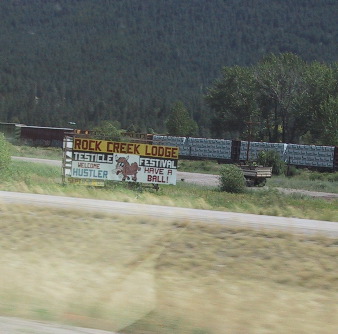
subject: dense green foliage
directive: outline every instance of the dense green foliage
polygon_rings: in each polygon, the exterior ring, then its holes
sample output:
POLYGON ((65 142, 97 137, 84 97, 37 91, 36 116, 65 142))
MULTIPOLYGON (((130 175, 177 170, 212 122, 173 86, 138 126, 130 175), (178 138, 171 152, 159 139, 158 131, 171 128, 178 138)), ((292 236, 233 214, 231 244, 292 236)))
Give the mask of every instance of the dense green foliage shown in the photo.
MULTIPOLYGON (((133 123, 138 131, 147 131, 151 128, 160 133, 166 132, 165 123, 175 101, 183 101, 199 126, 199 134, 205 136, 210 135, 210 121, 213 115, 203 101, 203 95, 212 82, 219 76, 222 66, 247 66, 257 63, 265 54, 291 52, 300 56, 306 61, 332 62, 337 61, 338 47, 337 40, 338 22, 336 18, 338 3, 334 0, 304 0, 300 1, 282 0, 209 0, 155 0, 117 0, 113 1, 69 0, 48 1, 44 0, 2 0, 0 4, 0 42, 0 121, 9 121, 45 126, 68 126, 68 122, 76 122, 77 128, 90 128, 105 120, 118 121, 125 130, 133 123)), ((253 92, 244 92, 249 97, 253 92)))
POLYGON ((223 77, 214 83, 206 95, 206 99, 211 108, 215 111, 214 130, 220 136, 230 133, 231 135, 247 139, 249 130, 251 139, 273 142, 295 143, 302 142, 310 144, 338 145, 338 63, 331 65, 322 64, 318 62, 307 63, 300 57, 290 53, 285 53, 278 55, 269 55, 256 64, 249 67, 232 66, 223 68, 223 77), (246 125, 250 124, 250 128, 246 125))
POLYGON ((6 141, 3 133, 0 133, 0 171, 2 171, 8 168, 11 160, 10 151, 10 144, 6 141))
POLYGON ((257 163, 265 167, 272 167, 272 173, 275 175, 279 175, 285 172, 285 164, 281 159, 279 153, 276 151, 260 151, 258 154, 257 159, 257 163))
POLYGON ((188 111, 185 107, 183 103, 179 101, 174 106, 170 114, 167 123, 166 121, 166 126, 168 130, 168 135, 179 136, 193 136, 197 134, 197 125, 195 121, 191 118, 188 111))
POLYGON ((220 187, 221 191, 225 191, 231 193, 241 193, 245 191, 245 179, 243 173, 240 168, 234 165, 230 164, 226 165, 224 165, 220 170, 220 187))
POLYGON ((121 141, 122 137, 122 130, 120 129, 120 125, 118 122, 114 122, 104 121, 99 124, 99 126, 93 128, 94 132, 95 130, 95 135, 93 135, 94 138, 108 140, 117 141, 121 141))

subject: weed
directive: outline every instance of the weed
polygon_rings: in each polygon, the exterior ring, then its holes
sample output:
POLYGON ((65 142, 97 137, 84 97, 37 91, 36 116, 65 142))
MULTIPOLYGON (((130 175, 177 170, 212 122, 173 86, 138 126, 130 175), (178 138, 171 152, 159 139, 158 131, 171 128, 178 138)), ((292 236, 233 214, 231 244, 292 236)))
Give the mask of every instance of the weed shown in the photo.
POLYGON ((338 188, 336 179, 338 174, 337 172, 321 176, 317 175, 323 175, 319 173, 312 177, 312 172, 304 171, 291 178, 282 176, 275 177, 268 179, 267 184, 270 187, 278 187, 296 189, 300 189, 314 191, 321 191, 331 193, 338 193, 338 188))
POLYGON ((327 181, 334 182, 338 182, 338 172, 333 173, 329 174, 327 178, 329 180, 327 181))
POLYGON ((285 171, 285 175, 289 177, 293 177, 298 175, 300 174, 300 170, 295 167, 296 166, 290 165, 292 166, 287 166, 285 171))
POLYGON ((323 180, 325 179, 325 175, 318 172, 312 172, 309 176, 309 180, 313 181, 318 180, 323 180))
POLYGON ((257 159, 257 163, 264 166, 268 167, 272 167, 272 173, 275 175, 279 175, 285 172, 285 164, 281 159, 279 153, 276 151, 260 151, 258 154, 257 159))
POLYGON ((199 173, 214 174, 219 174, 221 167, 218 163, 212 160, 179 160, 178 167, 180 171, 193 172, 199 173))
POLYGON ((5 170, 7 170, 10 164, 10 146, 11 146, 6 140, 3 133, 0 133, 0 169, 1 173, 5 170))

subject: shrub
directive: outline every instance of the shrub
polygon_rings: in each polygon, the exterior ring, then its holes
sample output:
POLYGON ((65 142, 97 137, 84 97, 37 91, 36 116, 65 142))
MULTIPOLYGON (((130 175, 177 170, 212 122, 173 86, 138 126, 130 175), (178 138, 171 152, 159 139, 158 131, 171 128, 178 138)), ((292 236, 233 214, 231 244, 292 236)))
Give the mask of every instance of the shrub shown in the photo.
POLYGON ((273 151, 262 151, 258 153, 257 160, 258 164, 262 165, 265 167, 272 167, 272 174, 277 175, 284 173, 285 169, 285 164, 277 151, 271 150, 273 151))
POLYGON ((291 165, 289 166, 287 166, 286 173, 285 171, 286 176, 290 177, 294 177, 295 176, 300 175, 300 172, 295 166, 291 165))
POLYGON ((309 175, 309 179, 312 181, 320 180, 323 181, 325 180, 325 175, 321 173, 317 172, 313 172, 309 175))
POLYGON ((337 172, 330 174, 328 177, 328 181, 333 182, 338 182, 338 172, 337 172))
POLYGON ((241 193, 245 191, 245 179, 243 175, 243 173, 237 166, 233 165, 229 164, 231 165, 225 165, 221 167, 220 172, 220 187, 221 191, 224 191, 232 193, 241 193))
POLYGON ((3 133, 0 133, 0 170, 3 170, 8 168, 11 160, 10 149, 10 145, 6 140, 3 133))

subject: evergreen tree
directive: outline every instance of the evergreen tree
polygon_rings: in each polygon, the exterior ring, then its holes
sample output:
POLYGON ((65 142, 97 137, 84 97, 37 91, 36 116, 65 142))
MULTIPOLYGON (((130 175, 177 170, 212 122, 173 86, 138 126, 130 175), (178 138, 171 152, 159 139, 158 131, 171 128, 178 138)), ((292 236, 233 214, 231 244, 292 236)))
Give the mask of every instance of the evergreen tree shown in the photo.
POLYGON ((118 121, 113 122, 107 121, 102 121, 99 126, 98 126, 93 129, 95 133, 94 137, 98 139, 108 140, 117 141, 121 141, 122 135, 122 130, 120 129, 120 125, 118 121))
POLYGON ((197 125, 195 121, 191 118, 188 111, 185 107, 183 103, 179 101, 174 105, 167 121, 166 126, 168 130, 169 135, 176 136, 193 136, 197 134, 197 125))

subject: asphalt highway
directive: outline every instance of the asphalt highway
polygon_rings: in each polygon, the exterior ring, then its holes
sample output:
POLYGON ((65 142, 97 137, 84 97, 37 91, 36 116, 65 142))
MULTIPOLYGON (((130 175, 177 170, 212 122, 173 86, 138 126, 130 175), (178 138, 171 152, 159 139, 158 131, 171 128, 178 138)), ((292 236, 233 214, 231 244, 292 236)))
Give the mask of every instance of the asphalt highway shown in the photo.
POLYGON ((15 204, 27 204, 33 206, 56 207, 73 209, 105 212, 117 215, 147 216, 162 219, 167 219, 184 220, 194 222, 198 221, 209 224, 212 223, 218 223, 233 227, 245 227, 265 230, 263 229, 281 230, 298 234, 318 234, 333 237, 338 237, 338 223, 333 222, 283 217, 237 213, 185 208, 122 202, 90 199, 36 194, 0 191, 0 203, 15 204))
POLYGON ((0 333, 3 334, 115 334, 112 332, 86 328, 66 326, 50 323, 41 322, 8 317, 0 317, 0 333))

